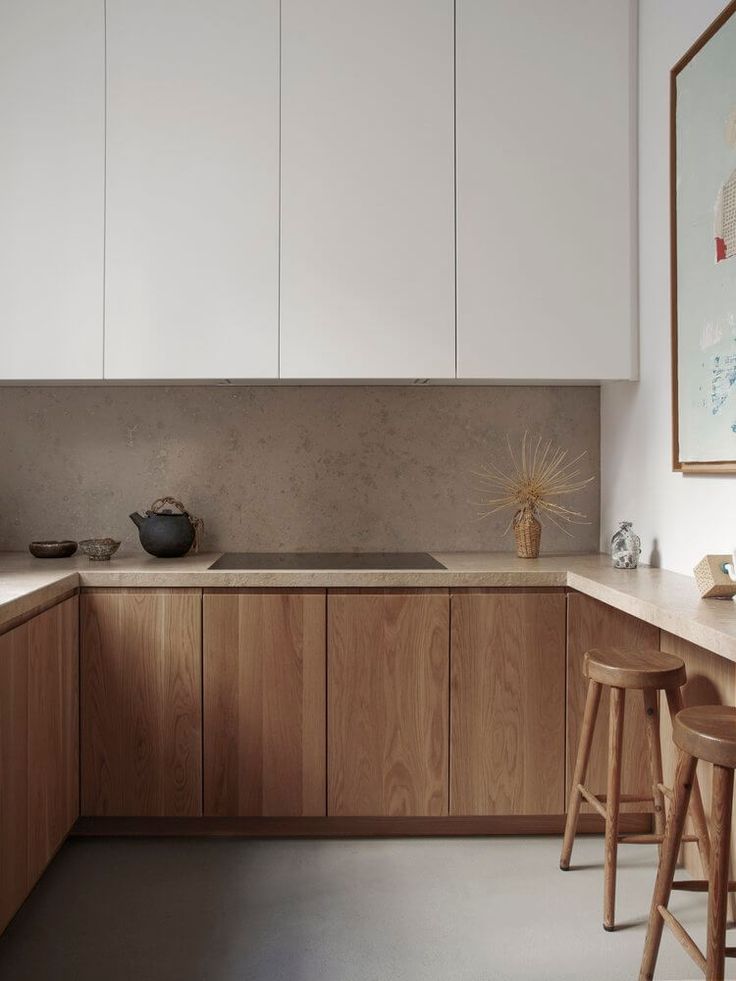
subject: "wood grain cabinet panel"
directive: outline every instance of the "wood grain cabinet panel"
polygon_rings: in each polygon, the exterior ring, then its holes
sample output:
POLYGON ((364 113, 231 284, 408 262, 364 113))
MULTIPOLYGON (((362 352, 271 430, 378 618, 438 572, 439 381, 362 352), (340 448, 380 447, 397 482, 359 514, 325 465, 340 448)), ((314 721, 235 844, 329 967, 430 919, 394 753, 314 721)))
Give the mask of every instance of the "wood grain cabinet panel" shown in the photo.
POLYGON ((28 803, 28 677, 29 631, 24 625, 0 637, 0 932, 4 929, 30 889, 28 803))
POLYGON ((328 815, 333 816, 443 816, 448 814, 449 598, 447 590, 335 590, 328 593, 328 815))
POLYGON ((75 595, 0 637, 0 933, 6 926, 67 835, 79 814, 78 699, 78 602, 75 595))
POLYGON ((173 816, 194 816, 202 814, 201 759, 201 591, 185 589, 135 590, 100 589, 82 593, 81 657, 82 813, 86 815, 173 816))
POLYGON ((326 808, 326 749, 325 660, 326 602, 324 590, 223 591, 214 590, 204 595, 204 814, 218 816, 324 816, 326 808))
POLYGON ((453 594, 451 644, 450 814, 459 815, 561 814, 564 810, 565 724, 565 597, 563 593, 512 593, 479 591, 453 594))
MULTIPOLYGON (((568 601, 566 800, 569 791, 576 758, 588 682, 583 675, 583 658, 587 649, 606 646, 659 649, 659 629, 582 594, 569 593, 568 601)), ((644 718, 643 698, 640 691, 632 690, 626 696, 623 747, 622 793, 640 796, 651 792, 644 718)), ((593 793, 605 793, 607 778, 609 694, 604 686, 599 709, 586 784, 593 793)), ((641 809, 642 805, 624 805, 621 810, 641 809)), ((584 804, 583 811, 592 811, 590 805, 584 804)))
POLYGON ((66 836, 79 815, 79 707, 78 598, 74 597, 49 609, 29 622, 28 682, 29 870, 32 882, 37 879, 66 836))

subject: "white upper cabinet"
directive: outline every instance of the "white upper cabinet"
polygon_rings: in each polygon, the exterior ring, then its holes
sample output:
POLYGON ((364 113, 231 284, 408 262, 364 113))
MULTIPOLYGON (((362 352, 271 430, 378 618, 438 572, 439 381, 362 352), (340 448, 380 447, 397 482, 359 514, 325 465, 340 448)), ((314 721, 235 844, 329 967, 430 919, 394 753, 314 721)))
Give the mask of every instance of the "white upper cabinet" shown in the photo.
POLYGON ((453 0, 282 0, 281 377, 305 379, 455 377, 453 144, 453 0))
POLYGON ((635 0, 105 0, 0 0, 0 380, 416 379, 575 381, 636 376, 635 0))
POLYGON ((94 379, 102 378, 103 244, 104 209, 104 6, 101 0, 2 0, 0 7, 0 380, 94 379))
POLYGON ((121 379, 277 378, 278 366, 279 2, 270 0, 107 0, 107 185, 105 311, 105 378, 121 379))
POLYGON ((457 0, 457 345, 459 378, 539 379, 544 380, 629 378, 634 374, 635 258, 634 113, 635 59, 634 0, 457 0))

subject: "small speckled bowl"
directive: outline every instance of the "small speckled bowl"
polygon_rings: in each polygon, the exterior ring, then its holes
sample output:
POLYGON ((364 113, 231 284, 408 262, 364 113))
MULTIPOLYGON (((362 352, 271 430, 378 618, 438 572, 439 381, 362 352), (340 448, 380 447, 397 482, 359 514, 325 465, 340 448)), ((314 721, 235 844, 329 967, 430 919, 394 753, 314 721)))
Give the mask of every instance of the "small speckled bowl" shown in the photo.
POLYGON ((75 554, 77 550, 77 542, 69 540, 57 541, 35 541, 30 543, 28 547, 31 554, 37 558, 64 558, 69 557, 75 554))
POLYGON ((111 538, 83 540, 78 543, 81 550, 90 560, 97 561, 105 561, 110 559, 120 546, 120 542, 111 538))

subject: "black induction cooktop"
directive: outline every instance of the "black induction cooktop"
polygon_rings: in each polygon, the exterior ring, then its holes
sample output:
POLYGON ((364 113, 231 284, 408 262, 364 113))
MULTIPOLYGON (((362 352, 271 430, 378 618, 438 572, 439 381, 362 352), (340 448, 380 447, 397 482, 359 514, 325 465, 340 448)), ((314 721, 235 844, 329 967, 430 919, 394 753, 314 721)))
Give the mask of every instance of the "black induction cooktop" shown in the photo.
POLYGON ((254 552, 250 553, 225 553, 208 568, 215 570, 267 571, 298 570, 341 571, 345 570, 368 571, 379 571, 445 569, 444 565, 435 559, 428 553, 386 553, 382 552, 346 553, 329 552, 321 553, 298 552, 294 553, 277 553, 254 552))

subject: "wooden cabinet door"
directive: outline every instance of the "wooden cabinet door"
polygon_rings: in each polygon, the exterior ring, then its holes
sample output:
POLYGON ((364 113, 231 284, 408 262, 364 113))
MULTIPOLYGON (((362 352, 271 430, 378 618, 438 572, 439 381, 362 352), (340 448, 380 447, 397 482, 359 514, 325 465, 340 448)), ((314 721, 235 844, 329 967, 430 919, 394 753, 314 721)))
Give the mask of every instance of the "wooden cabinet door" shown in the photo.
POLYGON ((4 929, 28 893, 31 884, 29 868, 28 780, 28 678, 29 632, 25 625, 0 636, 0 932, 4 929))
POLYGON ((0 326, 0 379, 102 379, 105 109, 105 3, 97 0, 4 0, 0 5, 0 326))
POLYGON ((222 816, 324 816, 326 807, 325 592, 318 590, 273 590, 263 591, 207 590, 204 597, 204 814, 222 816))
POLYGON ((636 139, 635 88, 635 0, 456 0, 457 378, 560 379, 630 378, 634 369, 636 292, 634 243, 636 234, 635 173, 630 163, 636 139))
POLYGON ((81 599, 81 728, 82 814, 92 816, 122 815, 137 816, 194 816, 202 814, 201 771, 201 591, 190 589, 102 589, 83 592, 81 599))
POLYGON ((328 812, 329 816, 446 816, 448 810, 449 609, 448 590, 330 590, 328 598, 328 812))
POLYGON ((450 807, 451 815, 509 815, 560 814, 564 812, 565 724, 565 593, 510 593, 496 590, 453 593, 452 600, 451 660, 450 807))
POLYGON ((27 626, 29 636, 28 681, 29 869, 32 883, 38 878, 66 836, 79 815, 79 701, 78 600, 75 596, 55 606, 30 621, 27 626))
POLYGON ((0 637, 0 933, 4 929, 70 830, 79 813, 78 696, 78 599, 73 596, 0 637))
POLYGON ((282 0, 281 177, 281 376, 288 378, 446 378, 455 376, 454 248, 453 0, 282 0))
POLYGON ((279 0, 107 0, 107 116, 105 294, 105 378, 127 379, 278 378, 279 110, 279 0))
MULTIPOLYGON (((659 648, 659 629, 582 594, 569 593, 568 598, 567 666, 567 699, 566 796, 569 792, 575 764, 588 683, 583 674, 583 658, 586 651, 594 647, 615 646, 633 648, 659 648)), ((640 796, 651 793, 651 789, 642 693, 633 689, 626 692, 623 750, 622 793, 640 796)), ((607 783, 609 692, 604 687, 600 704, 586 781, 586 785, 594 793, 605 793, 607 783)), ((642 808, 641 804, 622 805, 622 811, 642 808)), ((589 804, 583 804, 583 811, 593 811, 589 804)))

